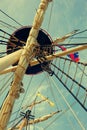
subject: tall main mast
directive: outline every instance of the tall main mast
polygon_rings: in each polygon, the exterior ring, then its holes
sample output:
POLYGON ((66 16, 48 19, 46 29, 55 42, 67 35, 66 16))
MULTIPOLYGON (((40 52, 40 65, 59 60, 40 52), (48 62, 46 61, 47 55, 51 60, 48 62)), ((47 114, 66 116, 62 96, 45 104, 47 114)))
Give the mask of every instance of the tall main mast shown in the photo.
POLYGON ((11 115, 12 110, 16 99, 17 97, 18 95, 19 97, 21 87, 21 83, 26 70, 29 64, 29 63, 35 55, 35 49, 38 44, 37 43, 36 38, 37 38, 40 27, 43 21, 43 17, 47 8, 48 4, 53 0, 41 0, 41 2, 38 9, 34 19, 33 25, 32 27, 26 43, 26 46, 25 46, 20 58, 17 68, 14 75, 14 79, 12 83, 11 88, 6 99, 5 100, 2 106, 0 113, 0 130, 5 130, 6 128, 11 115))

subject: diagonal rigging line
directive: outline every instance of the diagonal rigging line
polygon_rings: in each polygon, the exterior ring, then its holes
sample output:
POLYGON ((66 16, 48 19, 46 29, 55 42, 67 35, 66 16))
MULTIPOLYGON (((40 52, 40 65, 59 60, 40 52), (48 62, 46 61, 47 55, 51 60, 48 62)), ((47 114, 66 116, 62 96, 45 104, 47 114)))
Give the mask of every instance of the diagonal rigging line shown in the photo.
POLYGON ((50 11, 51 9, 49 18, 48 23, 48 29, 47 29, 49 32, 51 21, 53 8, 53 0, 51 4, 51 8, 50 11))
POLYGON ((48 83, 50 90, 51 93, 54 101, 57 108, 57 110, 59 110, 58 105, 56 99, 56 97, 51 84, 49 74, 48 76, 48 72, 46 76, 48 77, 46 79, 48 83))
POLYGON ((81 88, 85 90, 87 89, 82 85, 80 84, 70 76, 66 73, 63 71, 58 67, 52 63, 50 64, 56 67, 55 68, 59 70, 60 71, 69 78, 73 81, 78 85, 80 85, 81 88))
MULTIPOLYGON (((2 95, 5 90, 6 92, 8 82, 12 79, 10 78, 13 77, 13 74, 9 76, 7 80, 6 78, 6 83, 5 81, 3 85, 0 89, 0 97, 2 95)), ((9 84, 10 84, 10 83, 9 82, 9 84)))
MULTIPOLYGON (((63 57, 58 57, 59 59, 63 59, 71 62, 76 63, 76 62, 70 59, 63 57)), ((77 63, 85 66, 87 66, 87 63, 79 62, 77 63)))
POLYGON ((12 35, 5 31, 1 29, 0 28, 0 32, 2 32, 11 37, 15 39, 12 39, 13 44, 15 42, 21 41, 20 42, 20 43, 25 44, 27 42, 19 40, 18 38, 13 35, 12 35))
MULTIPOLYGON (((13 113, 12 114, 12 115, 16 114, 15 119, 14 119, 15 121, 17 117, 19 112, 20 112, 20 111, 22 107, 21 107, 26 96, 27 91, 28 93, 29 86, 31 83, 33 76, 32 76, 27 86, 27 89, 23 98, 21 102, 20 107, 18 110, 13 113)), ((14 124, 14 123, 13 121, 13 126, 14 124)))
POLYGON ((16 124, 12 126, 11 130, 13 130, 24 118, 23 116, 16 124))
POLYGON ((6 16, 12 20, 16 23, 21 26, 24 26, 21 24, 13 18, 6 13, 0 9, 0 13, 1 12, 6 16))
POLYGON ((26 94, 27 93, 32 80, 33 76, 32 76, 27 86, 27 89, 23 98, 21 102, 19 110, 18 110, 11 114, 14 115, 16 112, 16 118, 17 116, 19 111, 22 110, 22 105, 25 98, 26 94))
POLYGON ((84 109, 86 111, 87 111, 87 107, 86 109, 83 103, 82 105, 82 102, 74 95, 72 91, 70 91, 70 90, 63 82, 55 73, 56 78, 63 84, 63 85, 70 93, 77 101, 84 109))
POLYGON ((0 34, 0 38, 1 38, 9 40, 9 38, 4 37, 6 36, 1 36, 0 34))
POLYGON ((87 42, 74 42, 68 43, 64 42, 60 44, 51 45, 54 46, 58 46, 56 47, 63 46, 76 46, 83 45, 87 45, 87 42))
MULTIPOLYGON (((45 79, 45 77, 40 83, 39 88, 38 86, 37 91, 36 89, 34 93, 33 91, 32 97, 36 94, 36 90, 37 92, 38 90, 41 86, 43 82, 45 79)), ((11 114, 13 115, 23 109, 22 108, 21 106, 20 110, 18 110, 11 114)), ((32 77, 33 77, 33 76, 32 75, 32 77)), ((29 82, 29 84, 30 84, 30 83, 29 82)), ((29 86, 28 85, 28 87, 29 87, 29 86)), ((30 100, 29 101, 30 103, 30 100)))
POLYGON ((2 29, 0 29, 0 32, 2 32, 8 35, 8 36, 12 36, 12 35, 2 29))
POLYGON ((5 23, 0 23, 1 27, 2 27, 6 28, 12 31, 15 30, 13 28, 8 26, 8 25, 3 24, 5 23))
POLYGON ((8 124, 8 125, 12 123, 22 117, 20 116, 15 119, 11 120, 8 124))
POLYGON ((1 20, 0 19, 0 23, 2 23, 8 26, 9 27, 16 29, 18 29, 16 27, 9 24, 1 20))
POLYGON ((33 93, 32 92, 32 97, 35 96, 41 87, 45 79, 45 76, 41 81, 38 86, 38 89, 37 87, 33 93))
POLYGON ((71 107, 70 105, 64 96, 61 91, 56 84, 52 78, 51 79, 52 81, 57 90, 60 94, 68 107, 72 113, 75 118, 82 129, 82 130, 86 130, 85 129, 83 125, 79 119, 78 118, 74 111, 71 107))
MULTIPOLYGON (((85 95, 85 99, 83 104, 80 100, 80 98, 79 100, 77 96, 75 96, 75 95, 67 86, 61 79, 62 78, 59 78, 57 74, 54 73, 55 76, 62 84, 68 91, 74 98, 76 101, 77 99, 77 101, 82 107, 85 111, 87 111, 87 107, 86 109, 85 104, 87 95, 85 95)), ((69 77, 67 78, 69 78, 79 86, 84 90, 85 90, 85 93, 87 91, 86 88, 76 81, 77 80, 72 79, 72 77, 71 77, 64 72, 62 72, 62 70, 56 66, 54 65, 58 70, 67 76, 69 77)))
MULTIPOLYGON (((63 112, 59 114, 61 115, 59 115, 53 120, 48 124, 46 125, 48 126, 44 126, 46 127, 42 130, 45 130, 57 120, 64 114, 70 110, 69 107, 67 108, 63 111, 61 111, 63 112)), ((70 105, 72 108, 76 103, 76 101, 75 101, 71 104, 70 105)), ((82 99, 82 96, 81 97, 82 99)))
MULTIPOLYGON (((63 60, 75 63, 76 62, 72 60, 64 57, 58 57, 60 61, 62 58, 63 60)), ((82 65, 87 66, 87 63, 84 63, 79 61, 78 64, 82 65)), ((87 75, 85 72, 84 73, 80 66, 77 67, 83 72, 86 77, 87 75)), ((59 68, 60 68, 60 67, 59 66, 59 68)))
POLYGON ((78 32, 72 35, 71 37, 72 39, 72 36, 79 35, 77 34, 83 33, 87 31, 87 29, 85 29, 83 30, 78 32))
POLYGON ((73 38, 70 37, 69 39, 87 39, 87 37, 85 36, 81 37, 71 37, 73 38))

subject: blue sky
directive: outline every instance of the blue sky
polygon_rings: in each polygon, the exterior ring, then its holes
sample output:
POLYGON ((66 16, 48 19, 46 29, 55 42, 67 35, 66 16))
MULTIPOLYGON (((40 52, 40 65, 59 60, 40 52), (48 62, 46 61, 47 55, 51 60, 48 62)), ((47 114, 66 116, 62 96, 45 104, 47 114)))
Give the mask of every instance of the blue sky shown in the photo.
MULTIPOLYGON (((63 36, 68 33, 76 29, 85 30, 87 26, 87 0, 53 0, 53 2, 49 4, 49 6, 46 12, 43 23, 41 28, 45 29, 51 36, 54 39, 63 36)), ((33 19, 37 9, 40 2, 40 0, 12 0, 14 1, 8 0, 0 0, 0 8, 5 12, 16 20, 20 23, 25 26, 28 25, 32 25, 33 19)), ((51 126, 46 129, 49 130, 66 130, 82 130, 82 129, 75 118, 70 110, 69 110, 57 119, 51 126)), ((39 91, 45 95, 45 94, 51 98, 53 99, 53 98, 50 94, 49 88, 49 84, 48 82, 51 82, 51 78, 50 80, 47 80, 47 78, 49 77, 45 74, 39 74, 34 77, 33 75, 33 80, 30 86, 30 91, 29 89, 26 95, 26 99, 23 104, 25 104, 32 98, 31 102, 33 100, 35 96, 34 93, 35 89, 37 89, 40 84, 39 80, 42 81, 44 77, 47 77, 46 79, 42 84, 39 90, 39 91), (47 82, 48 83, 48 84, 46 87, 47 82), (33 93, 33 97, 32 95, 33 93)), ((85 130, 87 129, 87 113, 83 110, 81 108, 78 104, 75 104, 72 108, 75 112, 78 118, 80 119, 81 123, 85 130)), ((40 106, 42 107, 38 107, 35 109, 39 112, 35 112, 37 113, 36 116, 39 116, 43 114, 49 113, 49 109, 53 110, 56 108, 50 108, 48 104, 47 106, 48 106, 46 110, 46 104, 44 104, 40 106)), ((61 95, 55 91, 57 91, 58 90, 54 89, 55 95, 59 105, 60 109, 62 109, 66 110, 67 108, 67 106, 63 100, 61 95)), ((72 104, 74 101, 70 95, 68 94, 66 90, 61 88, 62 87, 60 83, 55 79, 54 79, 56 83, 57 83, 63 94, 65 94, 65 96, 69 103, 72 104)), ((21 27, 1 13, 0 14, 0 19, 18 28, 21 27)), ((81 61, 87 61, 87 49, 86 51, 82 51, 80 54, 81 58, 81 61)), ((45 127, 43 126, 49 124, 49 121, 46 122, 36 126, 36 130, 46 130, 44 129, 45 127)), ((28 81, 29 80, 30 82, 31 76, 25 76, 23 81, 26 89, 27 89, 28 81), (26 84, 27 82, 27 86, 26 84)), ((4 30, 8 31, 10 34, 14 32, 13 31, 1 26, 4 30)), ((24 97, 22 95, 19 101, 20 103, 24 97)), ((14 111, 17 109, 17 106, 15 104, 14 111)), ((84 82, 86 83, 87 80, 86 77, 84 82)), ((87 33, 84 33, 84 35, 87 36, 87 33)), ((54 86, 53 82, 52 84, 51 83, 52 87, 54 86)), ((73 73, 73 70, 70 72, 73 73)), ((78 76, 79 78, 79 74, 78 72, 78 76)), ((30 129, 34 130, 33 128, 30 129)))

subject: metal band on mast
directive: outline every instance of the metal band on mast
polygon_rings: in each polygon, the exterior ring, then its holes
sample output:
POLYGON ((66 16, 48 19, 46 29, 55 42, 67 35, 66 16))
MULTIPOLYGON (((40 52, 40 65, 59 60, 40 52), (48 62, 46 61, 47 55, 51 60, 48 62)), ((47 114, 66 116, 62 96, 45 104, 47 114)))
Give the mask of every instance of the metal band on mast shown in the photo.
POLYGON ((30 32, 29 36, 27 40, 26 45, 21 55, 17 68, 15 72, 14 78, 11 88, 7 97, 2 106, 0 113, 0 130, 5 130, 7 126, 8 122, 10 118, 14 103, 15 103, 16 98, 20 93, 21 86, 21 82, 23 78, 24 75, 29 63, 35 55, 35 53, 34 49, 36 48, 37 44, 36 38, 37 38, 39 30, 43 20, 43 17, 49 2, 53 1, 51 0, 41 0, 41 2, 39 6, 39 9, 38 9, 34 19, 33 25, 30 32))

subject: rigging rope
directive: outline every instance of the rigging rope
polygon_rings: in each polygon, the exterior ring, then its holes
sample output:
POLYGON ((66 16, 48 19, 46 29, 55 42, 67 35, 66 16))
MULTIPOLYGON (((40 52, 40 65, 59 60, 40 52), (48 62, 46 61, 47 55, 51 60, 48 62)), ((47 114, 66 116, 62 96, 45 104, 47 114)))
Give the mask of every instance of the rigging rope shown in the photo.
POLYGON ((69 103, 67 101, 65 97, 62 93, 61 91, 56 84, 52 78, 51 79, 52 81, 57 90, 60 94, 65 102, 72 113, 75 118, 82 129, 82 130, 86 130, 85 129, 83 125, 79 119, 78 118, 74 111, 71 107, 69 103))
MULTIPOLYGON (((18 40, 18 38, 16 38, 14 35, 11 35, 5 31, 1 29, 0 29, 0 32, 2 32, 3 33, 3 35, 0 35, 0 38, 1 38, 0 43, 2 46, 8 46, 7 50, 6 51, 0 51, 0 57, 2 57, 5 56, 8 53, 8 54, 12 52, 13 52, 19 49, 23 48, 24 45, 25 45, 25 42, 24 41, 18 40), (9 36, 12 37, 12 40, 10 44, 9 38, 6 37, 6 36, 9 36), (19 41, 21 43, 21 46, 17 45, 16 42, 18 42, 19 41), (5 37, 4 34, 6 35, 5 37), (5 40, 6 39, 6 40, 5 40), (10 48, 9 47, 10 47, 10 48), (9 49, 8 48, 9 48, 9 49)), ((5 47, 6 50, 6 47, 5 47)))
MULTIPOLYGON (((27 91, 28 93, 29 85, 31 84, 32 78, 34 76, 32 76, 27 86, 26 91, 24 95, 20 105, 18 110, 16 112, 12 113, 12 115, 16 113, 15 119, 13 120, 17 120, 16 119, 19 114, 18 114, 20 111, 22 107, 23 102, 26 96, 27 91)), ((14 125, 14 122, 13 123, 14 125)))
POLYGON ((51 22, 52 15, 53 7, 53 2, 52 0, 51 6, 49 19, 48 23, 48 27, 47 31, 49 31, 51 22))
MULTIPOLYGON (((38 88, 36 88, 35 92, 33 92, 31 96, 34 97, 40 88, 45 79, 45 76, 44 78, 40 83, 38 86, 38 88)), ((18 110, 13 113, 12 114, 12 115, 16 114, 17 115, 16 113, 20 111, 18 110)), ((22 110, 24 108, 22 107, 19 109, 22 110)), ((29 102, 30 104, 30 99, 26 102, 29 102)))
MULTIPOLYGON (((60 63, 61 59, 65 61, 63 62, 68 61, 72 63, 76 63, 76 62, 70 59, 63 57, 58 57, 58 63, 57 62, 57 60, 54 61, 56 61, 55 64, 57 63, 58 65, 59 63, 58 67, 59 65, 59 69, 61 65, 60 64, 60 63)), ((87 66, 87 63, 84 63, 79 61, 78 64, 80 65, 87 66)), ((85 72, 84 73, 80 66, 77 67, 83 72, 86 77, 87 75, 85 72)), ((55 68, 55 66, 54 68, 53 70, 56 71, 54 70, 55 68)), ((63 71, 65 70, 63 69, 62 69, 63 71)))
POLYGON ((4 23, 3 24, 8 26, 9 27, 16 29, 18 29, 16 27, 9 24, 1 20, 0 19, 0 23, 4 23))
MULTIPOLYGON (((56 70, 54 73, 55 76, 62 84, 68 91, 77 101, 84 109, 86 112, 87 110, 87 109, 85 105, 82 103, 85 101, 81 101, 78 97, 78 95, 76 95, 74 91, 72 89, 73 84, 76 83, 77 85, 78 90, 79 88, 79 87, 84 90, 84 93, 87 93, 86 90, 86 88, 84 86, 74 79, 76 75, 76 74, 75 72, 74 78, 73 78, 63 71, 58 67, 56 65, 52 64, 54 67, 55 65, 56 70), (68 77, 68 80, 69 78, 72 82, 72 84, 70 88, 69 89, 69 85, 66 85, 64 81, 65 80, 62 80, 60 76, 57 74, 56 75, 56 71, 59 71, 62 72, 64 76, 68 77)), ((87 95, 85 95, 85 99, 86 97, 87 95)), ((77 71, 77 70, 76 69, 76 71, 77 71)), ((62 75, 62 77, 63 77, 63 76, 62 75)), ((80 94, 79 93, 79 95, 80 95, 80 94)))
POLYGON ((2 10, 0 9, 1 14, 2 13, 9 18, 19 25, 22 26, 24 25, 21 24, 13 18, 6 13, 2 10))
POLYGON ((7 77, 7 74, 5 78, 3 78, 2 82, 4 79, 4 84, 3 85, 0 89, 0 97, 2 95, 4 91, 7 91, 5 90, 9 87, 6 87, 10 85, 9 81, 11 81, 11 79, 13 76, 13 74, 9 75, 7 77), (6 79, 6 83, 5 81, 6 79))
POLYGON ((11 37, 12 39, 13 37, 12 42, 15 43, 13 42, 18 42, 18 41, 22 44, 26 44, 26 42, 24 41, 19 40, 18 38, 13 35, 12 35, 5 31, 1 29, 0 28, 0 32, 2 32, 11 37))
POLYGON ((72 35, 73 36, 83 33, 87 31, 87 29, 85 29, 83 30, 78 32, 72 35))
MULTIPOLYGON (((46 126, 45 127, 43 130, 46 130, 49 126, 50 128, 50 124, 51 125, 62 116, 64 115, 62 114, 64 114, 70 110, 69 107, 67 108, 66 109, 62 111, 63 112, 59 114, 54 120, 50 121, 50 123, 46 126)), ((74 101, 71 105, 70 103, 71 108, 78 102, 74 101)), ((63 107, 62 104, 61 106, 63 107)), ((81 96, 81 98, 82 98, 82 97, 81 96)))
POLYGON ((3 27, 8 29, 12 31, 14 31, 13 28, 8 27, 10 26, 4 25, 4 23, 0 23, 1 24, 1 28, 3 28, 3 27))
POLYGON ((46 76, 48 77, 46 79, 48 83, 49 87, 50 90, 54 101, 58 111, 59 109, 56 98, 55 93, 53 90, 50 80, 50 78, 48 72, 46 76))

